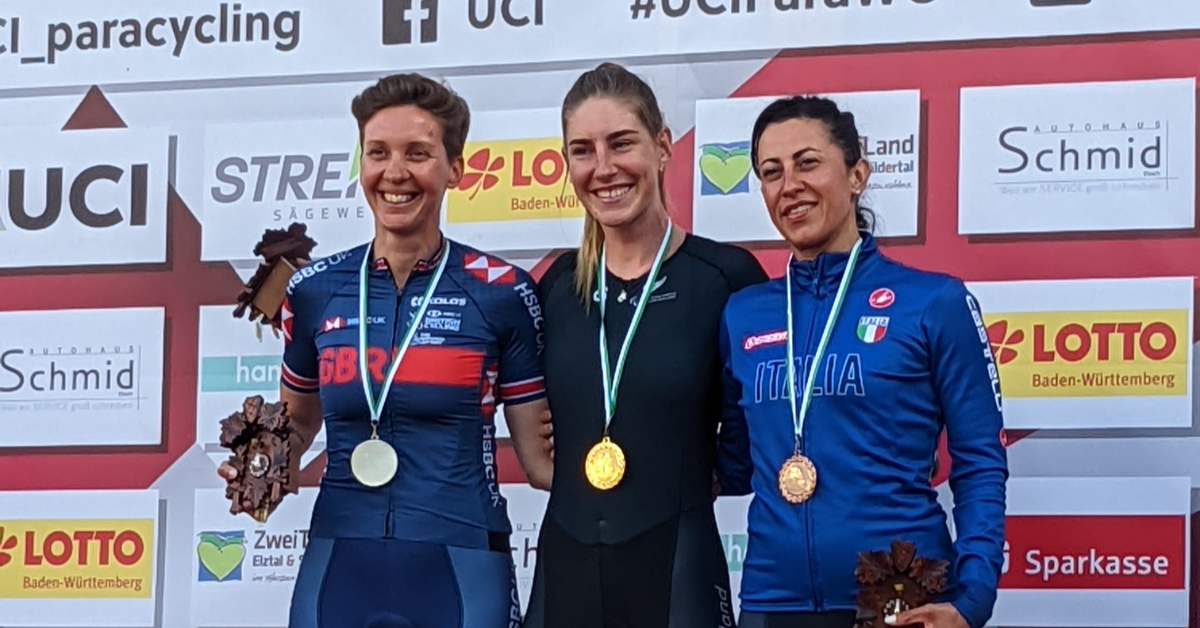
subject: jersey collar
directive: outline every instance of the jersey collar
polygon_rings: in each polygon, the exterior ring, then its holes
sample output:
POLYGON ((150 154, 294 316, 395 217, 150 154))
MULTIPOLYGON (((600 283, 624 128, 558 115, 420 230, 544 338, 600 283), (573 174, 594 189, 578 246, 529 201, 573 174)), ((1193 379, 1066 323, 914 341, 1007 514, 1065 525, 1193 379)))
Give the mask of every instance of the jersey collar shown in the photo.
MULTIPOLYGON (((439 246, 429 258, 417 260, 411 272, 431 272, 437 267, 443 255, 448 254, 449 246, 449 241, 443 234, 440 239, 439 246)), ((376 271, 390 271, 390 267, 386 258, 382 257, 374 258, 372 269, 376 271)), ((368 250, 367 254, 373 254, 373 244, 368 244, 368 250)))
MULTIPOLYGON (((819 298, 837 290, 849 258, 849 252, 827 252, 819 254, 814 260, 799 261, 789 255, 789 261, 794 288, 810 293, 819 298)), ((870 233, 860 230, 859 235, 862 240, 857 268, 861 269, 864 263, 875 257, 878 252, 876 241, 870 233)))

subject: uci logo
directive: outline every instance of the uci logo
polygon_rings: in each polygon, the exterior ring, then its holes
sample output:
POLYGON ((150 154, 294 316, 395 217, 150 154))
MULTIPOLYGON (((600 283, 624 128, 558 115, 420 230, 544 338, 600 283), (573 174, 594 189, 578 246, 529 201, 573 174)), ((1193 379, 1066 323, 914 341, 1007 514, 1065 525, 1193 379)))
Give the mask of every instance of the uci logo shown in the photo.
POLYGON ((0 230, 5 230, 4 217, 13 228, 25 231, 39 231, 49 229, 63 218, 64 209, 68 209, 74 221, 86 227, 100 229, 113 227, 125 222, 134 227, 146 227, 150 172, 150 164, 139 163, 126 165, 104 164, 92 165, 76 172, 60 167, 37 169, 16 168, 0 172, 0 188, 8 188, 0 197, 3 211, 0 215, 0 230))

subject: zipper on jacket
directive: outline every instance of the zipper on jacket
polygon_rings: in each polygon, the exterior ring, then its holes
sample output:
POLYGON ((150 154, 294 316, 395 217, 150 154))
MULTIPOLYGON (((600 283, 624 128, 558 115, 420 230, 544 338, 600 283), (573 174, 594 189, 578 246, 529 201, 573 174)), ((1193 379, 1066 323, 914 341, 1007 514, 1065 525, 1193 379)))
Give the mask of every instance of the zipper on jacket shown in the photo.
MULTIPOLYGON (((806 503, 802 505, 806 527, 805 541, 807 546, 807 560, 810 578, 810 585, 815 612, 822 611, 822 605, 813 557, 814 549, 813 538, 813 522, 811 512, 811 503, 806 503)), ((804 367, 811 348, 811 342, 813 338, 813 332, 819 322, 816 314, 821 311, 820 303, 823 299, 820 293, 821 264, 819 260, 816 265, 813 281, 813 297, 815 303, 803 354, 804 358, 800 361, 806 387, 808 378, 816 376, 816 371, 820 371, 820 364, 813 364, 814 368, 811 374, 804 367)), ((804 450, 811 457, 811 450, 808 435, 809 430, 803 429, 801 434, 804 450)), ((804 428, 808 428, 806 419, 804 428)))

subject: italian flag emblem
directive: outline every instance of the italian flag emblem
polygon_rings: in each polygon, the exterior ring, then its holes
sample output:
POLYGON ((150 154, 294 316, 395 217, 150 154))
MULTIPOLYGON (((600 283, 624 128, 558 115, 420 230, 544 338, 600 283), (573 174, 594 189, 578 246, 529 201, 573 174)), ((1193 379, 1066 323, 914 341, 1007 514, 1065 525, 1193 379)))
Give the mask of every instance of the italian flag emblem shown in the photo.
POLYGON ((878 342, 884 338, 889 322, 889 317, 880 317, 864 316, 860 318, 857 328, 857 335, 859 339, 868 344, 878 342))

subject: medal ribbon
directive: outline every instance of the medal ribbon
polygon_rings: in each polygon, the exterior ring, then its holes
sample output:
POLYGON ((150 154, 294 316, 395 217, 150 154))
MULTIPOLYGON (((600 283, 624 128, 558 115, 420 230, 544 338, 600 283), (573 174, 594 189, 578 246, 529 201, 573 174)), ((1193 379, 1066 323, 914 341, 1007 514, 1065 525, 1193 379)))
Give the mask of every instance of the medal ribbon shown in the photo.
POLYGON ((605 407, 605 424, 604 433, 606 437, 610 423, 615 413, 619 385, 630 346, 636 330, 639 325, 663 262, 672 231, 672 223, 668 220, 667 227, 643 288, 633 316, 624 338, 614 373, 610 377, 610 364, 605 323, 607 292, 607 284, 605 280, 606 258, 603 246, 597 270, 597 277, 599 292, 600 321, 599 328, 599 348, 601 359, 602 379, 605 407))
POLYGON ((798 412, 795 398, 794 335, 793 322, 791 260, 788 261, 786 273, 787 319, 787 396, 790 403, 795 432, 795 453, 799 454, 803 427, 811 402, 816 373, 823 357, 837 317, 841 308, 859 255, 862 242, 861 237, 852 248, 830 313, 828 317, 815 355, 807 376, 801 406, 798 412))
POLYGON ((372 257, 370 246, 365 253, 360 273, 359 298, 359 366, 363 386, 371 416, 372 432, 371 439, 377 438, 377 429, 386 399, 401 362, 417 330, 450 256, 448 241, 442 245, 447 248, 441 252, 441 259, 429 284, 424 293, 415 316, 409 324, 401 344, 398 348, 385 377, 382 389, 378 398, 373 397, 368 366, 367 314, 368 308, 368 265, 372 257))

